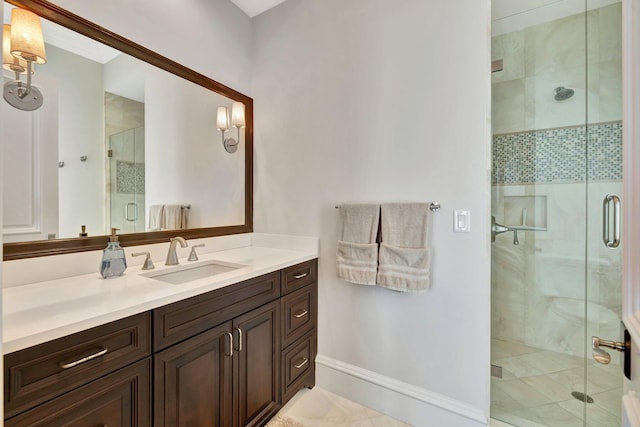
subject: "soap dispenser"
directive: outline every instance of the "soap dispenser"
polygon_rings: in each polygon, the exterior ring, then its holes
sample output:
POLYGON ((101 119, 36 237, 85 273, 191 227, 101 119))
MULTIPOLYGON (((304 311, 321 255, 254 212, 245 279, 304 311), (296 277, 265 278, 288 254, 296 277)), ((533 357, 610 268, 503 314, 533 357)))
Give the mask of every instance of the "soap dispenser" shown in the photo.
POLYGON ((118 229, 116 228, 112 228, 112 232, 107 247, 104 249, 100 269, 100 273, 103 278, 105 278, 122 275, 127 267, 126 259, 124 250, 120 245, 116 233, 118 229))

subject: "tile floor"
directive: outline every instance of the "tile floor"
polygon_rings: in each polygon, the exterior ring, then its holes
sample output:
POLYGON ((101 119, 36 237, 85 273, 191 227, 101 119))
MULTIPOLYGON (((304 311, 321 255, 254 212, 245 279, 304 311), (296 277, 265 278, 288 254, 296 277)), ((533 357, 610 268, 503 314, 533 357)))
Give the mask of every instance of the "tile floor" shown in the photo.
POLYGON ((284 422, 280 425, 296 427, 300 426, 307 427, 410 427, 409 425, 394 419, 344 398, 329 392, 316 386, 312 390, 304 389, 297 393, 281 410, 277 415, 282 419, 289 419, 290 423, 284 422))
POLYGON ((594 399, 594 403, 586 404, 587 427, 619 427, 621 423, 621 404, 623 377, 620 367, 616 364, 601 365, 590 359, 585 363, 584 359, 529 347, 519 343, 492 339, 492 364, 502 366, 504 375, 501 379, 492 377, 491 392, 491 417, 521 427, 583 427, 585 404, 571 396, 572 391, 584 392, 585 382, 585 369, 587 374, 586 393, 594 399))
MULTIPOLYGON (((617 427, 621 426, 620 405, 622 394, 622 374, 618 365, 600 365, 589 359, 586 366, 583 358, 560 354, 530 347, 514 342, 492 340, 492 363, 503 367, 503 379, 492 377, 491 398, 491 426, 546 427, 583 427, 585 404, 571 396, 571 391, 584 391, 585 369, 587 373, 587 393, 594 399, 594 403, 586 404, 587 427, 617 427)), ((315 386, 312 390, 303 389, 277 414, 284 422, 278 425, 289 427, 411 427, 406 424, 315 386)))

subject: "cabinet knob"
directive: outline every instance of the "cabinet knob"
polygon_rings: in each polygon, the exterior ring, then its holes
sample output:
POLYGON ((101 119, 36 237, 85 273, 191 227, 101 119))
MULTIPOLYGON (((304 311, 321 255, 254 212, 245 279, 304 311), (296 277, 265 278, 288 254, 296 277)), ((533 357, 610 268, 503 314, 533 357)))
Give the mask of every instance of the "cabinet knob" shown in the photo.
POLYGON ((305 273, 301 274, 294 276, 295 279, 300 279, 307 276, 308 274, 309 273, 305 273))

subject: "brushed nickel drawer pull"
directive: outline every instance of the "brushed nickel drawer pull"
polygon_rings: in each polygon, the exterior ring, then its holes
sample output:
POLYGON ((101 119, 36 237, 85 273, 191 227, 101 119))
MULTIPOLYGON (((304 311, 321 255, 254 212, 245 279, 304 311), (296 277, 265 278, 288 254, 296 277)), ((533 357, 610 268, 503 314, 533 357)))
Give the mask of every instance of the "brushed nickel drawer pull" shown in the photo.
POLYGON ((308 274, 309 273, 305 273, 301 274, 294 276, 295 279, 300 279, 307 276, 308 274))
POLYGON ((60 367, 63 369, 68 369, 96 358, 101 356, 107 353, 108 349, 106 347, 93 354, 72 362, 68 363, 60 363, 60 367))
POLYGON ((308 313, 308 311, 306 310, 303 311, 298 313, 293 316, 297 318, 298 318, 298 319, 303 317, 307 315, 308 313))
POLYGON ((303 368, 302 367, 308 363, 308 359, 306 358, 304 358, 304 360, 298 364, 297 364, 293 366, 297 369, 303 368))

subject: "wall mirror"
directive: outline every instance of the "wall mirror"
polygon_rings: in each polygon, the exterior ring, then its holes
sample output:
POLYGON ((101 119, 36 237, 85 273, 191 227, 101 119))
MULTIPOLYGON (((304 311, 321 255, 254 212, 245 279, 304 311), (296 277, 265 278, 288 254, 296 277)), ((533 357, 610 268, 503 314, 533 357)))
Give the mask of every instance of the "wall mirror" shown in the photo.
MULTIPOLYGON (((5 260, 101 249, 106 245, 108 231, 118 227, 121 242, 125 246, 164 242, 177 234, 189 239, 252 232, 253 99, 52 4, 42 0, 8 0, 4 5, 5 23, 9 23, 12 7, 30 10, 41 17, 47 60, 46 64, 36 66, 32 79, 44 98, 42 107, 34 111, 20 111, 1 99, 0 113, 9 125, 2 128, 4 169, 3 234, 5 260), (246 126, 237 134, 233 127, 230 136, 240 140, 237 152, 227 153, 216 125, 216 110, 239 102, 244 106, 246 126)), ((14 73, 3 69, 3 83, 14 79, 14 73)))

